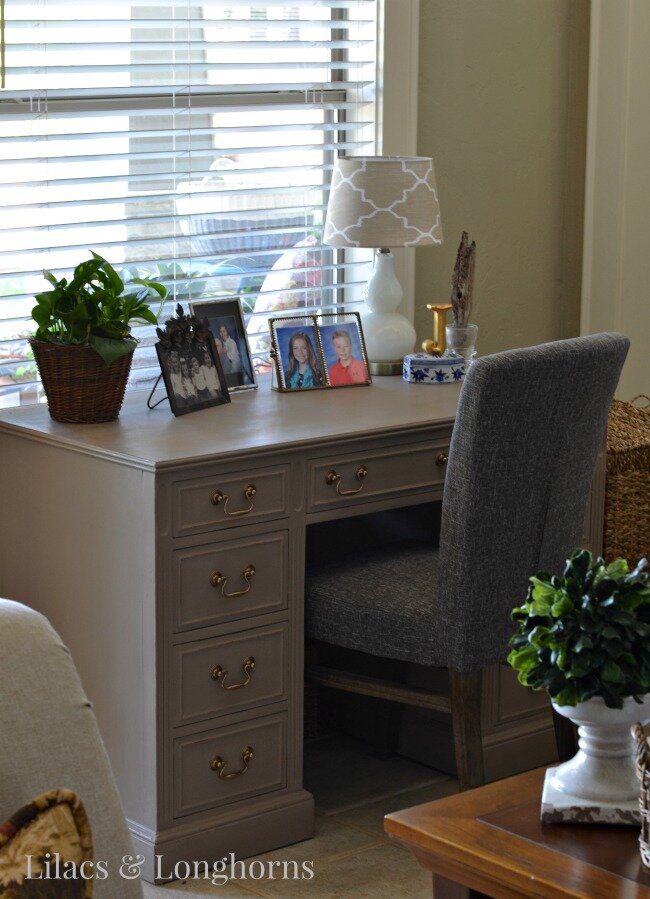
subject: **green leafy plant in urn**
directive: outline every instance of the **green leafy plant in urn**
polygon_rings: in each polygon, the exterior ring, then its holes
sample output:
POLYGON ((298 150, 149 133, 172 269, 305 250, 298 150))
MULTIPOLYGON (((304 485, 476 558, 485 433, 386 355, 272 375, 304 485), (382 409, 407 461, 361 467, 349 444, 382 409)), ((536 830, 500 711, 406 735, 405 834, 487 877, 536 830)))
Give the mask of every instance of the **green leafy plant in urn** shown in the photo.
POLYGON ((549 692, 555 711, 578 725, 579 751, 572 759, 547 771, 542 799, 542 820, 623 823, 638 822, 638 785, 635 777, 634 748, 629 729, 634 722, 650 717, 650 703, 645 700, 650 687, 650 587, 645 558, 631 571, 626 560, 618 559, 609 564, 585 550, 578 550, 570 557, 561 577, 541 573, 531 578, 526 601, 511 614, 519 628, 512 638, 508 660, 523 685, 549 692))
POLYGON ((92 251, 92 258, 77 264, 71 279, 58 278, 49 271, 43 271, 45 279, 52 285, 51 289, 36 295, 32 317, 38 328, 30 341, 46 395, 51 418, 64 422, 102 422, 114 420, 120 411, 137 341, 131 334, 131 323, 138 322, 156 324, 159 316, 150 308, 148 301, 154 297, 162 302, 168 291, 161 283, 148 279, 133 278, 126 284, 112 266, 103 257, 92 251))

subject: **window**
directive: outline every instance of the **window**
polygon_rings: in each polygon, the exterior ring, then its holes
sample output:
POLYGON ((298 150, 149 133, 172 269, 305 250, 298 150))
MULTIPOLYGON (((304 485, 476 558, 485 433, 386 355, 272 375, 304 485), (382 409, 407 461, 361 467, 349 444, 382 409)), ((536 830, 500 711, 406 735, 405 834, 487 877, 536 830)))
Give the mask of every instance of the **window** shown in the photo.
MULTIPOLYGON (((341 253, 320 244, 329 177, 336 154, 375 153, 376 128, 377 4, 374 0, 305 0, 215 3, 180 0, 114 0, 109 4, 64 0, 4 0, 4 87, 0 92, 0 230, 0 405, 36 399, 35 370, 29 359, 30 312, 34 293, 46 288, 42 269, 65 275, 93 249, 123 271, 164 281, 170 292, 163 320, 177 302, 239 294, 243 300, 253 352, 261 365, 268 353, 267 316, 298 308, 329 312, 345 303, 353 306, 368 272, 368 252, 341 253)), ((130 383, 143 387, 158 374, 153 327, 135 329, 140 341, 130 383)))

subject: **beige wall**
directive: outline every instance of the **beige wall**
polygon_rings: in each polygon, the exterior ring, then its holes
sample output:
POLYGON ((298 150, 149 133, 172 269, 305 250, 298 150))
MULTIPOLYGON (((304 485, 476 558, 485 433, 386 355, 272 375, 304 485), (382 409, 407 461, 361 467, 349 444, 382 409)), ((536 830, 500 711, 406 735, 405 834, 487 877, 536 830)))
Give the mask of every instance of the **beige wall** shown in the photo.
POLYGON ((620 380, 617 397, 628 401, 640 394, 650 394, 650 253, 647 246, 648 222, 650 215, 650 178, 648 168, 650 156, 650 118, 648 114, 648 83, 650 79, 650 2, 646 0, 592 0, 589 119, 584 275, 583 282, 582 328, 584 333, 602 330, 621 330, 631 338, 631 348, 620 380))
POLYGON ((454 259, 463 228, 478 242, 474 321, 479 325, 479 352, 483 354, 515 346, 528 345, 579 333, 589 35, 589 0, 420 0, 418 153, 434 157, 446 241, 442 248, 419 249, 416 254, 415 324, 419 341, 431 331, 427 302, 448 302, 454 259))

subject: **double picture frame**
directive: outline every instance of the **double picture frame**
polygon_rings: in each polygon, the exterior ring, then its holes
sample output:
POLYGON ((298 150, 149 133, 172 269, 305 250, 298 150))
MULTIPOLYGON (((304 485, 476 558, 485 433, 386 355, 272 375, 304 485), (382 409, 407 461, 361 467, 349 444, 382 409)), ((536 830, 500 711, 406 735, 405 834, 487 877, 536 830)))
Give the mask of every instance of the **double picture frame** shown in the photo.
POLYGON ((275 376, 274 388, 282 392, 296 392, 305 390, 360 386, 372 383, 368 363, 366 348, 359 314, 355 312, 276 318, 269 319, 275 376))

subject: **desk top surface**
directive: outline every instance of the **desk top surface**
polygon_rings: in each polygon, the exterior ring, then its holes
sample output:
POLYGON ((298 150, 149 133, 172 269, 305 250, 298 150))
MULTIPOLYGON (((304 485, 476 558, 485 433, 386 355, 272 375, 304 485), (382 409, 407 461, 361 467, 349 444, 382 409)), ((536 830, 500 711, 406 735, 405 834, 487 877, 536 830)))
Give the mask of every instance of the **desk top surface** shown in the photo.
POLYGON ((638 829, 613 825, 540 824, 539 815, 544 769, 538 769, 447 798, 390 814, 385 818, 385 829, 396 840, 409 848, 434 872, 453 881, 477 888, 488 883, 500 887, 499 896, 582 897, 590 899, 611 899, 615 896, 639 899, 650 896, 650 874, 641 864, 638 843, 638 829))
POLYGON ((382 377, 367 386, 284 394, 271 390, 269 379, 263 379, 259 389, 232 393, 230 403, 175 418, 165 402, 152 411, 146 407, 147 391, 135 391, 128 394, 118 420, 103 424, 66 424, 53 421, 44 405, 25 406, 0 412, 0 431, 152 469, 176 466, 183 463, 236 457, 274 450, 375 435, 417 431, 431 426, 450 427, 454 420, 460 387, 454 384, 438 386, 408 384, 398 377, 382 377))

